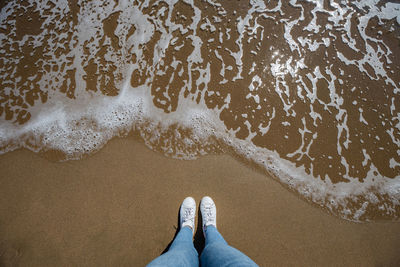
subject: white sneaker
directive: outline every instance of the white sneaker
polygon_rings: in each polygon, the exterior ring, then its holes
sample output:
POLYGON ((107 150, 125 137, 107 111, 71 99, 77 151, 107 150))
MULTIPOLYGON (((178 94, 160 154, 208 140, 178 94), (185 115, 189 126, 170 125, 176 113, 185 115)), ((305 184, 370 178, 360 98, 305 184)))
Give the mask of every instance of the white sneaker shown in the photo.
POLYGON ((182 227, 189 226, 194 234, 195 222, 196 202, 195 201, 192 197, 188 197, 186 198, 185 198, 181 205, 180 210, 180 229, 184 228, 182 227))
POLYGON ((214 202, 210 197, 206 196, 202 198, 200 206, 200 210, 202 215, 202 219, 203 233, 204 233, 206 227, 210 225, 212 225, 216 227, 216 207, 214 202))

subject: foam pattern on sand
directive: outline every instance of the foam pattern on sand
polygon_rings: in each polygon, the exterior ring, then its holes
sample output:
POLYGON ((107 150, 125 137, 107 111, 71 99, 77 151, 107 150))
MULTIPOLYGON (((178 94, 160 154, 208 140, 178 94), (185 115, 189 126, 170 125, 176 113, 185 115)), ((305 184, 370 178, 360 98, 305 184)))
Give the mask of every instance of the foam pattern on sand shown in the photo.
POLYGON ((400 63, 400 5, 390 1, 211 1, 10 1, 4 4, 0 13, 0 149, 2 154, 23 147, 36 151, 58 150, 68 159, 76 159, 99 150, 113 137, 137 133, 150 148, 173 158, 192 159, 210 153, 230 151, 270 173, 286 186, 310 201, 346 219, 357 221, 398 218, 400 214, 400 63))

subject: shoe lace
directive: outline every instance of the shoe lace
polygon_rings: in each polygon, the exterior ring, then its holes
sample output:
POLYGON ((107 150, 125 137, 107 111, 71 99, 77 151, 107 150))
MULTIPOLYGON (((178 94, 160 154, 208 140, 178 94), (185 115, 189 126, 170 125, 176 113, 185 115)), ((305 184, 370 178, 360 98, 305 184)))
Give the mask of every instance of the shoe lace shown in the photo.
POLYGON ((189 221, 193 221, 194 216, 193 215, 195 210, 192 208, 188 208, 184 210, 184 213, 182 217, 183 217, 183 221, 185 222, 189 221))
POLYGON ((204 215, 203 215, 205 219, 206 222, 211 222, 213 221, 215 216, 214 213, 213 205, 208 205, 210 206, 204 206, 204 215))

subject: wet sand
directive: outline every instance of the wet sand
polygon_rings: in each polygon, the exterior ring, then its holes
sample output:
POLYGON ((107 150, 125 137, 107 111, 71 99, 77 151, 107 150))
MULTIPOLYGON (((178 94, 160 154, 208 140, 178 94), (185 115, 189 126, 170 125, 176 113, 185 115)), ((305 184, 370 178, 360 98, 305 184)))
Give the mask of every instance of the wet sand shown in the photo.
MULTIPOLYGON (((99 152, 83 160, 60 163, 52 162, 37 154, 23 150, 0 156, 0 266, 142 266, 162 253, 174 236, 176 230, 179 205, 185 196, 192 195, 199 202, 202 196, 207 194, 213 197, 217 205, 219 230, 230 244, 246 253, 261 266, 276 265, 312 266, 317 265, 390 266, 400 265, 400 223, 372 223, 356 224, 336 218, 300 199, 272 179, 249 168, 226 155, 203 157, 194 161, 185 161, 170 159, 152 151, 131 138, 113 140, 99 152)), ((202 247, 201 230, 197 228, 196 247, 202 247)))

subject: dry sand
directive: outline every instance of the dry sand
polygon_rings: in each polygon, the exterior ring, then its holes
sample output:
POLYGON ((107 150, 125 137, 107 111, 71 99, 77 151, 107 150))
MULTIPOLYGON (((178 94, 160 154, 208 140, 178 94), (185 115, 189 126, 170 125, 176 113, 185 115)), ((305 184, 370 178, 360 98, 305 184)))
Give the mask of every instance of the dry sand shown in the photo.
MULTIPOLYGON (((143 266, 161 253, 172 239, 176 231, 179 206, 184 197, 191 195, 199 202, 203 195, 211 195, 216 201, 218 213, 218 228, 228 242, 248 255, 261 266, 280 265, 312 266, 316 265, 393 266, 400 264, 400 223, 376 223, 356 224, 336 218, 302 200, 270 178, 251 169, 228 156, 207 156, 194 161, 185 161, 170 159, 152 151, 132 138, 114 139, 99 152, 83 160, 55 163, 29 151, 21 150, 0 156, 0 266, 143 266)), ((200 249, 203 241, 201 230, 197 228, 196 245, 200 249)))

